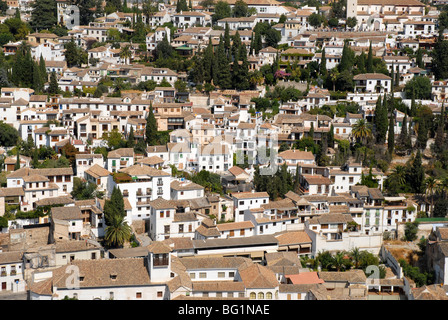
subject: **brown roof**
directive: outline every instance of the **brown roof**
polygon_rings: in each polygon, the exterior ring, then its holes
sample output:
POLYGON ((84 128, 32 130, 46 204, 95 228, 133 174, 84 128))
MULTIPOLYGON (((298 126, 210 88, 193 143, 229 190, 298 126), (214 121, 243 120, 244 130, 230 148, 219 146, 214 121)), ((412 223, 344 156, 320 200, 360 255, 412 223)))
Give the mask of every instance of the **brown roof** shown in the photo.
POLYGON ((65 207, 55 207, 51 208, 51 212, 52 216, 53 219, 66 220, 79 220, 83 218, 82 215, 80 208, 76 206, 69 206, 65 207))
POLYGON ((243 199, 262 198, 269 198, 269 194, 266 192, 253 192, 249 191, 251 192, 242 192, 232 193, 231 195, 236 198, 239 199, 243 199))
POLYGON ((251 222, 253 221, 243 221, 239 222, 223 223, 216 225, 217 229, 221 232, 225 231, 242 229, 253 228, 254 226, 255 225, 251 222))
POLYGON ((312 152, 307 151, 303 151, 297 150, 293 149, 295 150, 287 150, 279 153, 278 156, 286 160, 314 160, 315 158, 312 152))
POLYGON ((279 246, 290 245, 304 243, 311 243, 312 241, 311 239, 305 231, 291 231, 283 233, 275 237, 277 238, 279 242, 279 246))
POLYGON ((177 207, 175 203, 173 201, 164 199, 161 197, 149 202, 149 205, 154 208, 158 210, 163 209, 176 209, 177 207))
POLYGON ((196 281, 192 283, 193 291, 200 292, 244 292, 245 290, 244 284, 242 282, 230 281, 196 281))
POLYGON ((97 164, 95 164, 87 170, 85 172, 95 178, 98 178, 107 176, 111 174, 108 170, 102 167, 97 164))
POLYGON ((170 176, 170 174, 164 171, 153 168, 149 166, 140 164, 138 164, 119 170, 119 172, 123 172, 128 174, 132 176, 146 175, 149 176, 170 176))
POLYGON ((147 247, 149 252, 156 254, 160 254, 167 253, 171 252, 173 250, 167 244, 161 241, 155 241, 152 243, 147 247))
POLYGON ((367 279, 365 274, 363 270, 357 269, 353 270, 349 270, 344 272, 319 272, 319 278, 323 279, 326 282, 342 282, 357 283, 361 283, 365 284, 367 279))
MULTIPOLYGON (((127 259, 110 259, 88 260, 74 260, 70 264, 78 267, 80 279, 79 284, 80 288, 99 287, 135 286, 148 285, 151 283, 146 263, 145 258, 129 258, 127 259)), ((66 288, 67 284, 71 283, 68 278, 71 274, 66 272, 67 265, 53 271, 53 286, 60 288, 66 288)))
POLYGON ((0 252, 0 264, 7 264, 19 262, 22 262, 22 259, 23 253, 18 251, 14 251, 12 252, 0 252))
POLYGON ((278 287, 279 283, 277 279, 275 274, 269 269, 259 264, 253 264, 250 266, 239 270, 240 276, 246 288, 249 289, 273 288, 278 287))
POLYGON ((365 74, 359 74, 354 76, 353 79, 354 80, 391 80, 391 77, 388 76, 381 73, 367 73, 365 74))
POLYGON ((75 252, 89 250, 95 249, 99 249, 98 247, 85 241, 78 241, 71 240, 67 241, 57 241, 55 245, 56 253, 65 252, 75 252))
POLYGON ((209 269, 218 268, 225 269, 234 268, 236 269, 243 266, 247 266, 252 264, 252 262, 249 258, 237 257, 203 257, 198 256, 194 257, 183 257, 179 259, 182 264, 187 270, 198 269, 209 269))
POLYGON ((194 183, 190 181, 183 182, 176 180, 174 181, 172 181, 170 185, 171 189, 182 191, 204 189, 204 187, 198 184, 194 183))
POLYGON ((342 223, 346 223, 354 220, 352 218, 350 214, 333 213, 329 213, 327 214, 322 214, 322 215, 311 218, 309 221, 310 224, 323 224, 342 223))

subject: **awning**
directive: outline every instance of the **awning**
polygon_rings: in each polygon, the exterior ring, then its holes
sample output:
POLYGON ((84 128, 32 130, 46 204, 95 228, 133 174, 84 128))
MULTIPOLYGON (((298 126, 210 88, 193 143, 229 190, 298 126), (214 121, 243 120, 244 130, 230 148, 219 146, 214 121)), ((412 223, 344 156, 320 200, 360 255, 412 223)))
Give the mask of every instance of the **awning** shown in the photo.
POLYGON ((303 248, 311 248, 311 244, 301 244, 300 247, 303 248))
POLYGON ((300 245, 292 245, 288 246, 289 250, 298 250, 300 247, 300 245))

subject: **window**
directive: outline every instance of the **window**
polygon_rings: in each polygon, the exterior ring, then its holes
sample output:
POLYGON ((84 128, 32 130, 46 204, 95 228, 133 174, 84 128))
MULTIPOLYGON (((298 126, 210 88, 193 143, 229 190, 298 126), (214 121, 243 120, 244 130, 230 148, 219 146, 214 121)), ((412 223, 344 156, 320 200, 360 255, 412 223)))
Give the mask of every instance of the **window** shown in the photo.
POLYGON ((266 295, 266 299, 270 299, 268 300, 272 299, 272 293, 271 292, 267 292, 266 295))
POLYGON ((153 266, 166 266, 170 263, 169 262, 168 258, 169 259, 167 254, 154 254, 153 262, 153 266))
POLYGON ((162 291, 158 291, 157 293, 157 297, 160 298, 164 297, 163 296, 163 292, 162 291))
POLYGON ((197 274, 193 273, 191 273, 189 274, 190 278, 191 279, 195 279, 196 278, 195 275, 197 274))
POLYGON ((255 300, 256 298, 256 293, 255 292, 251 292, 250 295, 250 299, 255 300))
POLYGON ((225 272, 218 272, 218 278, 225 278, 225 272))
POLYGON ((199 274, 199 278, 204 279, 206 278, 206 272, 200 272, 199 274))
POLYGON ((136 292, 136 298, 138 299, 142 298, 142 293, 140 292, 136 292))

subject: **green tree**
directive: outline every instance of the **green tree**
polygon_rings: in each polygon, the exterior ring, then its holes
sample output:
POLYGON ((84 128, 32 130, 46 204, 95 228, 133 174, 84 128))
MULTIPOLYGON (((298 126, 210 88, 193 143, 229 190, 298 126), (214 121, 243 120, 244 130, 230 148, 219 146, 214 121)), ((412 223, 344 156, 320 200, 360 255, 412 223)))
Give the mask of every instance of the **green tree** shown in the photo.
POLYGON ((248 16, 248 6, 246 2, 242 0, 237 0, 234 5, 233 10, 233 17, 239 18, 240 17, 244 17, 248 16))
POLYGON ((219 20, 229 17, 231 17, 232 13, 232 10, 229 4, 230 3, 228 3, 224 1, 218 1, 215 5, 215 9, 212 18, 213 23, 215 23, 219 20))
POLYGON ((73 177, 73 190, 71 194, 74 199, 79 200, 94 199, 97 195, 97 191, 96 193, 97 186, 95 183, 89 182, 77 177, 73 177))
POLYGON ((176 12, 179 13, 182 11, 184 12, 189 10, 188 5, 186 0, 178 0, 176 6, 176 12))
POLYGON ((372 134, 370 126, 368 124, 365 120, 366 119, 359 119, 353 126, 352 133, 355 138, 361 140, 362 143, 365 144, 367 139, 370 138, 372 134))
POLYGON ((366 69, 367 73, 373 73, 374 71, 373 60, 373 56, 372 45, 370 42, 369 49, 367 58, 366 69))
POLYGON ((431 51, 432 61, 432 69, 434 74, 435 80, 442 80, 448 78, 448 40, 443 40, 440 36, 434 46, 433 50, 431 51))
POLYGON ((323 21, 323 17, 319 14, 315 13, 313 13, 309 16, 308 20, 309 24, 315 28, 319 28, 321 25, 323 21))
POLYGON ((380 95, 377 100, 376 106, 374 112, 374 122, 375 128, 376 142, 380 144, 384 144, 386 136, 387 130, 387 123, 388 125, 387 118, 387 99, 385 95, 384 99, 383 101, 380 95))
POLYGON ((230 66, 230 64, 226 53, 224 37, 220 37, 220 41, 217 49, 216 56, 215 60, 217 61, 217 72, 219 76, 217 85, 222 89, 230 89, 232 86, 232 76, 230 66))
POLYGON ((147 116, 146 121, 145 137, 147 145, 151 146, 156 145, 157 145, 157 140, 158 132, 157 121, 155 118, 153 110, 152 105, 150 105, 150 109, 147 116))
POLYGON ((340 64, 339 62, 338 68, 339 72, 342 72, 346 70, 350 71, 353 69, 355 62, 355 53, 349 46, 349 45, 348 41, 345 41, 344 44, 340 64))
POLYGON ((7 124, 2 121, 0 121, 0 133, 1 131, 0 138, 0 146, 7 147, 11 147, 17 145, 17 144, 19 140, 19 134, 17 130, 12 126, 7 124))
POLYGON ((112 217, 107 226, 105 230, 105 238, 106 244, 110 247, 116 247, 114 248, 122 247, 125 242, 131 239, 132 232, 131 228, 125 220, 124 216, 117 215, 112 217))
POLYGON ((48 89, 48 93, 51 95, 55 95, 59 93, 60 90, 59 87, 56 74, 55 71, 52 71, 50 75, 50 81, 48 89))
POLYGON ((264 39, 267 46, 271 46, 275 48, 277 47, 281 39, 281 32, 275 29, 271 28, 264 33, 264 39))
POLYGON ((399 150, 406 151, 410 150, 412 148, 412 144, 410 135, 408 132, 407 115, 405 114, 402 124, 402 126, 400 134, 397 140, 397 146, 399 150))
POLYGON ((411 99, 414 95, 414 99, 431 99, 431 95, 432 87, 431 82, 429 78, 425 76, 421 76, 419 77, 415 77, 406 83, 405 88, 406 97, 411 99))
POLYGON ((350 28, 352 28, 356 27, 357 23, 357 18, 355 17, 348 17, 346 21, 346 26, 350 28))
POLYGON ((405 224, 404 233, 404 239, 407 241, 411 241, 411 242, 417 239, 417 235, 419 223, 415 221, 413 222, 408 222, 405 224))
POLYGON ((422 159, 420 150, 418 149, 415 157, 412 164, 412 168, 410 172, 410 184, 414 192, 418 194, 423 194, 425 189, 424 182, 425 178, 425 174, 424 169, 422 163, 422 159))
POLYGON ((44 29, 49 30, 57 24, 56 1, 54 0, 37 0, 32 4, 31 18, 29 23, 32 29, 39 31, 44 29))
POLYGON ((326 60, 326 56, 325 47, 322 51, 321 58, 321 62, 319 66, 319 71, 320 75, 325 77, 327 74, 326 60))

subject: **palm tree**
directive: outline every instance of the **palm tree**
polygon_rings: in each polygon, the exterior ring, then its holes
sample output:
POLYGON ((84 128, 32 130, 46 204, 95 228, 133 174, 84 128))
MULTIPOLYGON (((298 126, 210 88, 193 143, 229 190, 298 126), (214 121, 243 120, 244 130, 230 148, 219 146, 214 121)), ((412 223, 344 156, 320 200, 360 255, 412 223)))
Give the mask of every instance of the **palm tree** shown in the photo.
POLYGON ((105 233, 105 239, 107 244, 112 247, 122 247, 124 243, 130 239, 132 232, 131 228, 128 224, 124 219, 124 216, 119 215, 115 215, 111 218, 110 225, 106 226, 105 233))
POLYGON ((397 165, 393 170, 391 174, 392 178, 396 180, 399 185, 404 185, 406 182, 406 167, 402 165, 397 165))
POLYGON ((431 208, 430 213, 431 211, 431 216, 433 215, 434 203, 434 192, 437 188, 439 184, 438 180, 431 176, 429 176, 429 177, 425 179, 426 195, 428 199, 429 194, 431 197, 431 208))
POLYGON ((129 64, 130 62, 130 58, 132 57, 132 53, 129 45, 126 45, 126 46, 122 48, 119 55, 120 55, 120 58, 124 59, 126 64, 129 64))
POLYGON ((448 176, 443 178, 442 178, 439 183, 438 186, 439 191, 444 198, 446 198, 446 196, 448 193, 448 176))
POLYGON ((359 267, 359 265, 361 257, 361 253, 358 247, 356 247, 352 249, 349 254, 353 261, 354 267, 357 268, 359 267))
POLYGON ((372 136, 372 131, 369 125, 366 121, 365 119, 359 119, 353 126, 352 132, 353 136, 357 139, 360 139, 362 142, 362 144, 365 144, 365 141, 372 136))
POLYGON ((333 257, 333 267, 335 267, 337 272, 341 271, 341 269, 345 268, 345 262, 344 264, 345 256, 345 252, 338 251, 333 257))
POLYGON ((330 76, 330 80, 332 81, 333 85, 333 91, 335 91, 335 84, 337 80, 339 75, 339 71, 338 71, 337 67, 333 67, 335 68, 331 69, 329 76, 330 76))

